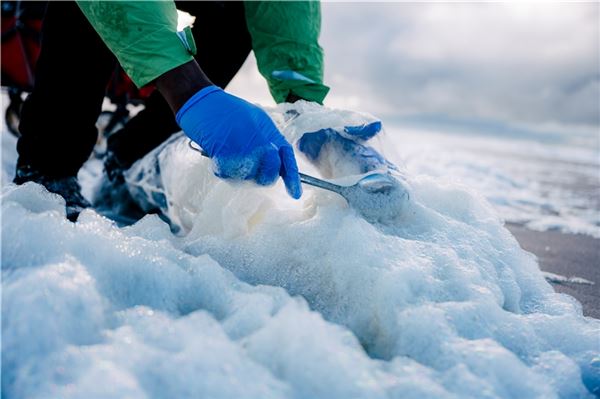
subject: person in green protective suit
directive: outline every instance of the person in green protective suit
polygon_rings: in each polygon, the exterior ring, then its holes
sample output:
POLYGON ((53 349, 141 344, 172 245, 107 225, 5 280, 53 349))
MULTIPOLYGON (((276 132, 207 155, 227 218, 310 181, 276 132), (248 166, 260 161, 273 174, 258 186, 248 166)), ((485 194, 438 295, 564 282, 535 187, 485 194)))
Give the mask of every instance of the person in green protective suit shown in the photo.
POLYGON ((301 190, 293 149, 261 109, 222 90, 238 71, 252 49, 255 53, 260 73, 264 76, 275 102, 291 102, 301 99, 321 103, 329 90, 323 83, 323 52, 318 43, 320 27, 320 6, 318 2, 269 2, 77 1, 79 2, 49 2, 44 22, 41 54, 37 65, 35 86, 22 111, 15 183, 38 182, 65 198, 69 218, 74 220, 82 209, 90 205, 80 193, 76 174, 93 149, 97 134, 95 123, 99 115, 106 85, 117 61, 139 88, 153 83, 157 90, 147 99, 145 109, 109 138, 105 167, 108 177, 114 181, 122 180, 122 172, 175 132, 182 130, 213 159, 217 177, 250 180, 263 185, 271 184, 281 176, 290 195, 299 199, 301 190), (177 31, 177 7, 197 17, 193 27, 177 31), (70 107, 69 120, 65 120, 63 107, 70 107))

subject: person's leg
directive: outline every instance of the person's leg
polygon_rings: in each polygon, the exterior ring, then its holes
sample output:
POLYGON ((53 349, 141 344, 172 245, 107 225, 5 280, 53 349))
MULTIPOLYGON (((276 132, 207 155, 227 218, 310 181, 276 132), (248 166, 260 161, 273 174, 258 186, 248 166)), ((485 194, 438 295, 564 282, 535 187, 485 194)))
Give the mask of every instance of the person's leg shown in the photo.
POLYGON ((247 27, 243 2, 239 1, 207 2, 196 2, 182 1, 177 3, 178 8, 197 17, 192 30, 198 50, 196 59, 205 73, 214 84, 222 88, 226 87, 240 69, 252 49, 251 37, 247 27))
POLYGON ((36 67, 34 90, 24 103, 19 129, 21 133, 17 146, 19 155, 16 182, 21 183, 28 178, 19 175, 20 170, 33 169, 43 176, 53 178, 74 177, 82 165, 89 157, 97 138, 97 131, 95 124, 100 113, 107 83, 116 64, 116 60, 89 23, 75 2, 49 2, 43 22, 41 51, 36 67))
MULTIPOLYGON (((197 61, 212 82, 221 88, 225 88, 241 67, 251 50, 251 39, 246 24, 243 2, 202 2, 182 1, 176 3, 178 8, 197 17, 192 29, 197 47, 197 61)), ((168 105, 157 90, 146 101, 145 108, 127 123, 125 127, 108 138, 108 153, 106 168, 110 178, 117 177, 119 169, 127 168, 163 142, 172 134, 180 130, 168 105)))

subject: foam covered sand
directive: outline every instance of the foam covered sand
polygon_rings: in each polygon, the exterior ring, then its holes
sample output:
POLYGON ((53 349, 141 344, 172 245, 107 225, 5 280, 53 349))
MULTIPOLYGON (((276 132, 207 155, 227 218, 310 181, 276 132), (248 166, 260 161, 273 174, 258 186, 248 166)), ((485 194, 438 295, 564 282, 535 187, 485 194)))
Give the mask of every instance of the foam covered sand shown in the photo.
POLYGON ((494 207, 499 215, 506 221, 521 224, 532 230, 543 231, 551 230, 574 234, 584 234, 600 239, 600 177, 600 136, 597 131, 589 132, 568 131, 564 132, 542 132, 523 131, 494 134, 469 130, 453 130, 447 131, 437 128, 409 128, 405 127, 387 128, 391 147, 397 148, 399 153, 394 160, 403 159, 410 174, 425 174, 464 184, 482 194, 494 207))
MULTIPOLYGON (((281 184, 265 189, 246 183, 233 185, 213 177, 209 162, 190 149, 184 138, 178 136, 143 162, 151 171, 158 166, 162 175, 143 174, 146 188, 157 189, 155 196, 180 230, 177 236, 154 214, 124 229, 92 210, 84 211, 76 225, 66 221, 61 200, 34 183, 18 187, 4 182, 2 192, 2 397, 19 398, 75 397, 346 398, 587 398, 600 391, 600 321, 582 317, 580 305, 571 297, 555 293, 540 272, 535 258, 522 250, 490 206, 481 196, 442 177, 408 176, 411 198, 396 224, 383 226, 366 222, 337 195, 306 187, 301 201, 290 200, 281 184)), ((272 114, 290 140, 297 139, 297 131, 331 124, 336 116, 342 124, 361 117, 307 108, 295 125, 285 125, 280 108, 272 114)), ((301 169, 317 174, 312 166, 300 159, 301 169)))

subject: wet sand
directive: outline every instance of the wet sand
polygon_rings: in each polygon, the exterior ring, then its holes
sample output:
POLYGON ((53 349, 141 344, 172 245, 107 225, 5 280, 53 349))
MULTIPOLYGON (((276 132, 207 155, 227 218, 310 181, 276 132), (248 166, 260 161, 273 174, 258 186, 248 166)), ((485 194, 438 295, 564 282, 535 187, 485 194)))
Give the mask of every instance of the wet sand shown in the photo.
POLYGON ((539 232, 530 230, 522 226, 508 223, 507 227, 517 239, 524 249, 536 255, 539 260, 540 268, 544 271, 567 277, 579 277, 594 282, 594 285, 567 282, 561 283, 551 283, 557 292, 563 293, 573 296, 582 304, 584 315, 600 319, 600 240, 586 235, 567 234, 555 231, 539 232))

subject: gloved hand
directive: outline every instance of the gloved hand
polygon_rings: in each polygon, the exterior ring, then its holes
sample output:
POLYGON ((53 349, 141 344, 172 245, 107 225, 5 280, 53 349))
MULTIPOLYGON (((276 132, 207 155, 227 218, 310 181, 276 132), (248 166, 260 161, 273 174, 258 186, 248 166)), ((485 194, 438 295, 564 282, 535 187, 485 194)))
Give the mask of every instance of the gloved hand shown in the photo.
POLYGON ((283 179, 288 194, 296 199, 300 198, 302 191, 297 165, 292 147, 281 134, 267 114, 258 107, 227 93, 215 86, 209 86, 199 91, 186 102, 176 114, 176 120, 187 136, 202 147, 215 164, 215 175, 222 178, 252 180, 261 185, 269 185, 275 182, 280 175, 283 179))
POLYGON ((322 150, 327 144, 341 157, 358 167, 357 173, 367 173, 375 170, 388 169, 395 169, 394 165, 390 163, 380 154, 374 148, 363 144, 375 136, 381 131, 382 125, 380 121, 376 121, 355 126, 346 126, 338 128, 325 128, 317 131, 304 133, 298 142, 298 149, 305 154, 309 160, 317 164, 322 161, 322 150))

